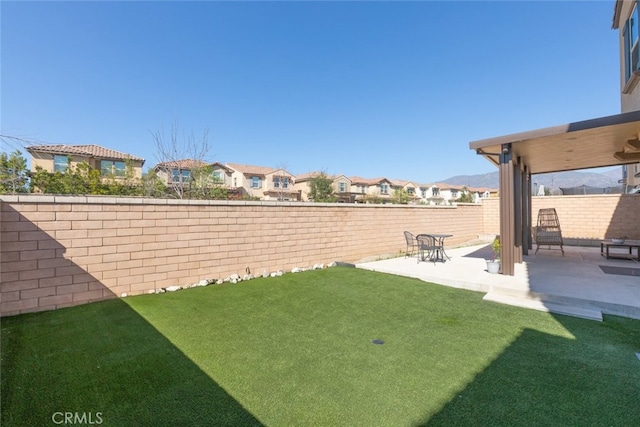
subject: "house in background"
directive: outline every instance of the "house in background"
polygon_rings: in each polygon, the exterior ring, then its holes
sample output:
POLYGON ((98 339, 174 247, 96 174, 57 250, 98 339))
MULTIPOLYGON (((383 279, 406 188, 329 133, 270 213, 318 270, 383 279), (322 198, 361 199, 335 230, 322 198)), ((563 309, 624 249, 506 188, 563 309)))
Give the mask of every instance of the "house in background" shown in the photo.
POLYGON ((161 162, 155 165, 153 169, 166 185, 181 183, 188 183, 191 179, 193 170, 207 166, 207 163, 199 160, 189 159, 182 159, 180 160, 161 162))
POLYGON ((188 183, 192 178, 194 171, 203 168, 207 168, 207 172, 211 173, 210 179, 212 184, 218 184, 229 189, 235 188, 232 185, 232 178, 233 170, 218 162, 212 163, 191 159, 182 159, 182 160, 162 162, 157 164, 153 168, 166 185, 172 185, 178 183, 188 183))
MULTIPOLYGON (((352 194, 351 184, 351 180, 344 175, 327 175, 328 178, 332 180, 332 187, 337 203, 353 203, 355 199, 355 194, 352 194)), ((311 179, 321 174, 321 172, 311 172, 295 176, 295 187, 300 193, 302 201, 310 201, 309 195, 310 189, 311 191, 310 184, 311 179)))
POLYGON ((389 179, 382 177, 369 179, 355 176, 349 178, 351 182, 352 193, 355 187, 355 196, 354 201, 357 203, 365 203, 369 200, 374 199, 378 199, 380 202, 385 203, 390 200, 393 193, 393 183, 389 179))
POLYGON ((391 179, 392 187, 393 190, 392 193, 397 190, 404 191, 409 195, 410 199, 409 203, 420 203, 420 192, 419 185, 413 183, 413 182, 405 180, 391 179))
POLYGON ((426 184, 419 187, 421 191, 420 197, 421 197, 423 203, 430 205, 444 205, 446 201, 444 197, 441 193, 441 189, 439 184, 426 184))
POLYGON ((272 200, 291 201, 300 200, 300 191, 296 190, 294 176, 285 170, 267 167, 229 163, 224 166, 232 171, 231 178, 232 186, 241 190, 243 196, 265 200, 272 200))
POLYGON ((145 161, 144 159, 130 154, 124 153, 97 145, 72 145, 58 144, 56 145, 46 145, 30 146, 25 148, 27 152, 31 155, 31 171, 35 172, 38 166, 49 172, 65 172, 70 165, 74 167, 83 162, 87 163, 93 168, 101 171, 102 175, 107 176, 124 176, 126 171, 127 162, 131 163, 135 177, 141 178, 142 174, 142 167, 145 161))

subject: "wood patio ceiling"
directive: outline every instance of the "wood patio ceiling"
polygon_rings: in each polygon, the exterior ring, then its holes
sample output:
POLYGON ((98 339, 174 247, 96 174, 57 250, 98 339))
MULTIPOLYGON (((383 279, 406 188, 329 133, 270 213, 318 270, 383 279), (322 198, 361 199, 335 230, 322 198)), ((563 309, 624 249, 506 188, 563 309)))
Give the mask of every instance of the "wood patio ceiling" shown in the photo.
POLYGON ((640 162, 640 110, 626 113, 525 132, 469 142, 469 147, 497 165, 503 144, 512 144, 513 153, 520 163, 527 165, 531 174, 563 171, 620 165, 640 162))

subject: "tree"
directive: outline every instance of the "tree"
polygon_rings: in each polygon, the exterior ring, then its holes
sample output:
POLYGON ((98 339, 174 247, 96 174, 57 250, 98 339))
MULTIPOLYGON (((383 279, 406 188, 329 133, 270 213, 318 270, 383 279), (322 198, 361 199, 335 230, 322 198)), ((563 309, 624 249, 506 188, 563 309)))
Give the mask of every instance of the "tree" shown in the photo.
POLYGON ((474 199, 473 194, 469 191, 467 187, 465 185, 462 190, 460 197, 459 197, 454 201, 461 203, 474 203, 474 199))
POLYGON ((0 153, 0 194, 10 194, 25 193, 29 192, 28 184, 29 176, 26 165, 26 159, 22 156, 21 151, 17 150, 8 155, 4 152, 0 153))
POLYGON ((391 197, 391 202, 395 204, 408 204, 411 199, 411 195, 404 189, 395 189, 391 197))
POLYGON ((148 197, 161 198, 166 197, 167 193, 166 192, 167 188, 164 182, 158 175, 156 171, 151 169, 142 175, 141 184, 141 195, 148 197))
POLYGON ((101 170, 94 169, 86 162, 82 162, 76 165, 71 164, 71 158, 68 157, 68 168, 63 172, 58 171, 53 173, 46 171, 38 165, 31 178, 32 190, 48 194, 96 195, 121 195, 134 196, 144 194, 141 180, 135 176, 135 170, 131 161, 127 162, 127 166, 123 176, 117 176, 113 174, 103 175, 101 170))
POLYGON ((58 171, 51 173, 38 166, 32 176, 31 182, 33 191, 38 191, 47 194, 111 194, 107 186, 103 184, 101 175, 99 171, 93 168, 86 162, 82 162, 75 166, 71 165, 71 158, 67 157, 68 164, 67 169, 63 172, 58 171))
POLYGON ((309 179, 309 184, 310 190, 308 193, 308 197, 315 202, 326 203, 331 203, 336 202, 337 198, 334 193, 334 190, 332 186, 333 180, 323 171, 309 179))
POLYGON ((189 135, 180 131, 178 122, 176 119, 167 137, 163 126, 158 132, 152 133, 155 142, 159 164, 163 164, 163 171, 168 177, 168 186, 171 194, 180 199, 187 197, 193 194, 202 194, 208 182, 202 179, 192 179, 196 177, 202 177, 203 173, 199 170, 208 166, 206 160, 209 150, 208 129, 204 129, 202 137, 196 138, 192 131, 189 135))
POLYGON ((101 172, 98 173, 99 180, 103 180, 107 194, 116 195, 122 195, 135 196, 143 194, 141 178, 136 177, 134 162, 130 159, 124 159, 125 167, 124 172, 119 174, 114 170, 109 171, 106 177, 101 177, 101 172))

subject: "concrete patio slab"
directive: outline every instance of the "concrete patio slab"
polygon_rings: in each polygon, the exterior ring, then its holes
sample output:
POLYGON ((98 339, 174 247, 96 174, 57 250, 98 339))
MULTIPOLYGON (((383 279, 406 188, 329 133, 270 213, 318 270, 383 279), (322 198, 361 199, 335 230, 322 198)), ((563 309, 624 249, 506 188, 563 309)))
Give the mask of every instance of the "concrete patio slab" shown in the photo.
POLYGON ((538 253, 525 256, 523 264, 515 264, 515 276, 488 273, 485 260, 491 258, 491 248, 489 244, 447 249, 450 260, 444 263, 418 262, 417 257, 403 257, 356 264, 358 268, 416 278, 441 285, 487 293, 487 299, 520 306, 564 314, 597 319, 597 312, 640 319, 640 277, 604 273, 600 266, 640 267, 638 261, 614 259, 608 260, 601 256, 599 248, 564 246, 565 256, 558 250, 540 249, 538 253))

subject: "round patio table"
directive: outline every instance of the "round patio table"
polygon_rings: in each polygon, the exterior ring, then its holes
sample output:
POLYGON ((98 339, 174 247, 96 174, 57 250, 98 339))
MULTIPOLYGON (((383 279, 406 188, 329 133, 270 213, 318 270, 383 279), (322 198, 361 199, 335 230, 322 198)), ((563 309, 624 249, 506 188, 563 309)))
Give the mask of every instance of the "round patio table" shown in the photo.
POLYGON ((433 237, 436 242, 437 242, 436 247, 436 256, 435 260, 444 262, 451 259, 446 253, 444 247, 444 243, 445 239, 454 236, 451 234, 429 233, 424 233, 429 236, 433 237))

